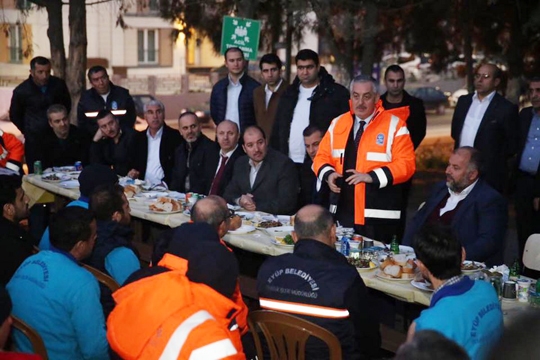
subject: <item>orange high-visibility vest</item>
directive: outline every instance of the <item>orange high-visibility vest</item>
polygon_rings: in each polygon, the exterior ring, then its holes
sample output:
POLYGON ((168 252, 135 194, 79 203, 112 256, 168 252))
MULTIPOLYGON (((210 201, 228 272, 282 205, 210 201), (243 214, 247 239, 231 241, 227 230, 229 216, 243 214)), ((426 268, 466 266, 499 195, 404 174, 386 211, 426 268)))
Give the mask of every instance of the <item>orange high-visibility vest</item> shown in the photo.
POLYGON ((112 349, 123 359, 173 360, 180 359, 245 359, 240 338, 240 332, 235 320, 239 308, 235 303, 204 284, 190 282, 186 275, 188 264, 187 260, 166 253, 158 265, 166 267, 171 271, 145 278, 129 284, 115 292, 113 296, 117 304, 107 320, 107 338, 112 349))
MULTIPOLYGON (((405 182, 412 177, 415 171, 415 155, 413 145, 405 122, 402 117, 408 114, 408 108, 398 108, 391 111, 384 111, 380 99, 376 106, 374 117, 365 128, 357 150, 356 171, 371 175, 373 182, 368 188, 365 183, 355 184, 355 209, 354 220, 355 224, 364 225, 371 219, 399 220, 401 214, 399 208, 389 209, 383 201, 377 199, 377 190, 405 182)), ((313 169, 319 180, 324 181, 329 174, 334 171, 343 175, 345 151, 350 131, 352 131, 354 119, 352 110, 334 119, 320 143, 318 151, 313 163, 313 169)), ((396 196, 401 196, 400 192, 396 191, 396 196)))
POLYGON ((4 167, 19 173, 22 163, 24 156, 24 145, 14 134, 6 133, 0 129, 0 167, 4 167))

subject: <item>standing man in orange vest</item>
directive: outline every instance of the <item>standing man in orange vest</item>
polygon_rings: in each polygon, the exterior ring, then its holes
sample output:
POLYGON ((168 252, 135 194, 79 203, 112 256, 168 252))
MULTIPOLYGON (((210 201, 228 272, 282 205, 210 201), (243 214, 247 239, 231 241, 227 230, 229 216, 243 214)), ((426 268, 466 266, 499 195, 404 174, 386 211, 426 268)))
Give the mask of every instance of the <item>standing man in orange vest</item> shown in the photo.
POLYGON ((333 120, 319 147, 318 152, 314 160, 313 169, 321 181, 326 181, 332 193, 340 195, 338 200, 334 194, 334 201, 337 206, 336 220, 343 226, 354 227, 357 233, 386 242, 398 231, 402 199, 400 187, 396 186, 410 179, 415 170, 415 157, 413 145, 403 117, 395 115, 399 109, 395 109, 391 112, 383 110, 380 99, 378 85, 370 76, 361 75, 354 78, 350 86, 352 110, 333 120))

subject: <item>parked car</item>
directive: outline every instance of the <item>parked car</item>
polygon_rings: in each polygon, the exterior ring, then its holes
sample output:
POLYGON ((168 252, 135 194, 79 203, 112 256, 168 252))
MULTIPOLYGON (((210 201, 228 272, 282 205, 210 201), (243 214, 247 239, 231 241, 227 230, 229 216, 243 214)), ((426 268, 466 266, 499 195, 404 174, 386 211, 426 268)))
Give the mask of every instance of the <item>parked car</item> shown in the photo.
POLYGON ((437 88, 433 87, 421 87, 413 90, 410 94, 423 100, 424 104, 426 110, 435 110, 438 115, 444 114, 445 110, 448 105, 448 97, 442 91, 437 88))
POLYGON ((450 107, 455 107, 459 98, 460 97, 469 93, 467 89, 461 88, 463 89, 459 89, 452 93, 452 94, 449 98, 449 103, 450 107))
POLYGON ((155 97, 149 94, 133 94, 131 95, 134 101, 137 117, 144 119, 144 105, 149 102, 156 99, 155 97))

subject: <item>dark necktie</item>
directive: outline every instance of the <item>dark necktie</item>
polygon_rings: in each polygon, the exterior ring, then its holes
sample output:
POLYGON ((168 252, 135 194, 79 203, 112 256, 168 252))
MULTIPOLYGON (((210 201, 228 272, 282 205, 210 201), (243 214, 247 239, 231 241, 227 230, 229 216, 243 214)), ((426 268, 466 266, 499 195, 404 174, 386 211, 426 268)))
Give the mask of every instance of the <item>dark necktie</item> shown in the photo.
POLYGON ((361 124, 360 125, 355 135, 354 142, 355 140, 355 146, 357 149, 361 138, 364 131, 364 127, 366 123, 365 121, 361 120, 359 124, 361 124))
POLYGON ((217 195, 218 193, 219 186, 225 170, 226 165, 228 158, 227 156, 221 155, 221 164, 216 174, 214 179, 210 190, 209 195, 217 195))

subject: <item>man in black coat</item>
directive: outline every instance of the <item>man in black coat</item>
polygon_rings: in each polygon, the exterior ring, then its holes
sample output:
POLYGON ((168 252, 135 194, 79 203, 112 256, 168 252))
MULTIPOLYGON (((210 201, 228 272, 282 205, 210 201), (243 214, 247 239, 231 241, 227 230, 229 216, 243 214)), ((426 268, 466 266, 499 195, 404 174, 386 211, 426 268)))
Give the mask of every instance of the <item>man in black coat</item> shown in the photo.
POLYGON ((114 85, 109 79, 106 69, 101 66, 94 66, 88 70, 88 79, 93 87, 83 92, 79 101, 77 111, 78 124, 81 129, 89 133, 93 137, 98 129, 96 118, 100 110, 106 109, 112 112, 119 120, 121 128, 124 130, 133 128, 136 120, 136 112, 134 102, 128 90, 122 87, 114 85))
POLYGON ((219 151, 218 145, 203 134, 202 135, 200 121, 196 114, 192 112, 184 112, 179 117, 178 122, 178 126, 180 134, 184 140, 180 146, 176 149, 174 157, 174 166, 172 170, 172 177, 170 185, 170 189, 185 193, 192 192, 206 194, 211 183, 212 177, 209 163, 211 158, 214 158, 219 151))
POLYGON ((483 64, 476 70, 474 84, 477 91, 473 94, 464 95, 459 98, 452 118, 451 135, 455 142, 455 148, 466 146, 472 146, 480 151, 484 160, 484 180, 502 194, 506 191, 508 175, 508 167, 507 162, 510 157, 516 153, 516 135, 518 120, 518 107, 507 100, 496 92, 501 80, 501 71, 495 64, 483 64))
MULTIPOLYGON (((404 119, 406 122, 415 151, 424 138, 426 133, 427 121, 423 101, 420 99, 410 95, 404 88, 405 84, 405 75, 403 69, 398 65, 391 65, 386 70, 384 76, 385 83, 387 90, 381 97, 383 104, 384 110, 407 107, 409 114, 408 118, 404 119)), ((401 212, 400 224, 397 236, 400 240, 404 233, 406 223, 408 199, 412 183, 412 178, 402 185, 402 194, 403 198, 401 212)))
POLYGON ((235 164, 232 178, 225 191, 224 196, 228 203, 236 204, 250 211, 262 211, 274 214, 293 214, 297 207, 298 185, 298 175, 292 162, 289 158, 274 150, 268 148, 265 135, 261 128, 255 125, 245 129, 243 136, 243 148, 247 155, 238 159, 235 164))
POLYGON ((130 154, 130 170, 127 175, 134 179, 142 179, 148 181, 153 184, 158 184, 164 181, 168 184, 171 178, 172 170, 174 163, 174 155, 176 148, 180 145, 183 140, 178 131, 170 127, 165 124, 165 111, 164 106, 159 100, 153 100, 144 105, 144 115, 149 127, 145 130, 136 132, 130 154))
POLYGON ((281 96, 270 141, 270 146, 288 156, 297 164, 303 164, 305 153, 302 132, 308 125, 315 125, 325 133, 334 118, 349 111, 349 92, 344 86, 337 84, 324 67, 320 66, 318 54, 311 49, 303 49, 296 54, 297 75, 292 84, 281 96))
POLYGON ((40 155, 35 148, 35 142, 42 132, 49 128, 46 112, 49 107, 54 104, 62 104, 67 110, 68 115, 71 109, 71 99, 68 89, 64 80, 51 75, 51 62, 46 58, 39 56, 32 59, 30 63, 30 77, 14 89, 9 112, 10 119, 25 137, 25 155, 30 174, 33 172, 34 161, 38 160, 37 155, 40 155))
POLYGON ((244 150, 238 143, 240 134, 237 124, 229 120, 225 120, 218 125, 216 129, 216 136, 219 147, 219 151, 215 156, 210 159, 208 168, 210 169, 211 173, 210 175, 212 180, 209 185, 208 194, 222 196, 225 191, 226 187, 231 180, 233 175, 233 171, 236 160, 245 154, 244 150))
POLYGON ((130 169, 129 165, 130 151, 133 145, 135 130, 131 129, 121 129, 118 119, 108 110, 101 110, 96 117, 96 121, 99 127, 93 139, 90 149, 90 164, 102 164, 113 168, 116 174, 125 177, 130 169))
POLYGON ((253 101, 253 92, 260 84, 246 73, 246 63, 242 50, 237 47, 232 47, 227 49, 224 55, 225 59, 225 66, 228 71, 227 77, 222 79, 216 83, 212 89, 210 100, 210 108, 211 116, 216 125, 225 120, 230 120, 236 123, 243 132, 248 126, 256 124, 255 112, 253 101))
POLYGON ((69 166, 73 166, 77 161, 81 161, 82 165, 85 166, 89 163, 88 158, 90 143, 91 139, 75 125, 70 124, 67 110, 63 105, 57 104, 53 104, 47 111, 47 115, 50 127, 41 134, 36 140, 35 148, 37 152, 37 160, 41 160, 43 169, 52 167, 69 166))
POLYGON ((0 231, 1 235, 0 248, 0 285, 5 286, 20 265, 25 259, 33 254, 33 246, 35 242, 31 235, 21 227, 19 226, 19 222, 24 219, 28 218, 29 214, 28 204, 29 200, 21 186, 22 182, 20 176, 5 169, 1 169, 0 178, 0 231))
MULTIPOLYGON (((522 109, 519 115, 518 148, 518 154, 516 164, 517 168, 515 174, 515 203, 519 250, 518 257, 521 260, 526 241, 531 234, 540 232, 540 154, 538 150, 540 145, 539 139, 540 135, 540 76, 530 80, 529 87, 529 93, 532 106, 522 109)), ((527 272, 528 276, 534 275, 527 272)), ((537 278, 539 274, 534 274, 537 278)))

